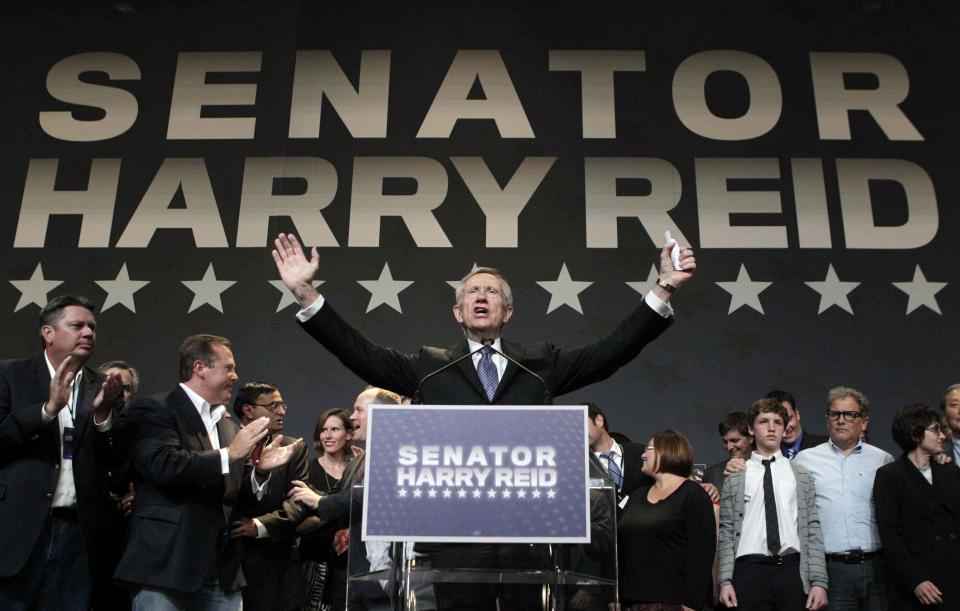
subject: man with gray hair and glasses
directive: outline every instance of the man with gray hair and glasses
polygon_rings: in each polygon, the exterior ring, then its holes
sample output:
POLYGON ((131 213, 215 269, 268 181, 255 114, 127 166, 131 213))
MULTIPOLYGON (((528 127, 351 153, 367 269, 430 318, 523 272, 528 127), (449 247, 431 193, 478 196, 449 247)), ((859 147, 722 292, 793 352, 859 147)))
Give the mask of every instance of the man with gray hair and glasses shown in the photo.
POLYGON ((795 463, 804 467, 813 475, 826 555, 830 589, 828 609, 886 610, 887 606, 882 554, 872 495, 875 474, 878 468, 894 461, 890 454, 861 440, 861 435, 868 425, 869 399, 857 389, 841 386, 829 390, 827 398, 826 423, 829 441, 798 453, 795 463))

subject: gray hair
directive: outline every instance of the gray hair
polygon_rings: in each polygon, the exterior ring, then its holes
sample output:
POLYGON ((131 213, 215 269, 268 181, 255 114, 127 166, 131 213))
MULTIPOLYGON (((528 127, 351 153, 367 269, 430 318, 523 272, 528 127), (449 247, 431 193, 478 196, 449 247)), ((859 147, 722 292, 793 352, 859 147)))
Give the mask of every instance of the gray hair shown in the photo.
POLYGON ((97 369, 97 373, 104 373, 109 369, 119 369, 129 372, 131 379, 131 392, 135 395, 139 388, 139 374, 137 370, 125 361, 119 360, 111 360, 100 365, 97 369))
POLYGON ((463 277, 456 291, 456 303, 460 303, 464 294, 464 284, 472 277, 479 274, 489 274, 495 276, 499 281, 501 285, 501 290, 507 307, 513 307, 513 299, 512 290, 508 282, 502 273, 497 269, 490 267, 478 267, 463 277))
POLYGON ((949 386, 945 389, 941 397, 940 401, 940 405, 941 411, 945 411, 947 403, 947 396, 955 390, 960 390, 960 383, 956 383, 949 386))
POLYGON ((850 387, 839 386, 828 390, 827 407, 828 411, 834 401, 849 397, 853 398, 859 405, 860 411, 862 417, 867 417, 869 408, 869 399, 862 392, 850 387))

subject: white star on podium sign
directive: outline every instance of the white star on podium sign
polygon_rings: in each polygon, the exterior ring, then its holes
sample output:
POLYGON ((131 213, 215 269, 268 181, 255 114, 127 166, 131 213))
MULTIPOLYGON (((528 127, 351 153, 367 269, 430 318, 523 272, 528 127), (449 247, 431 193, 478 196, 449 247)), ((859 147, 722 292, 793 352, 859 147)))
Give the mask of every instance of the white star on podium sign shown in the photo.
POLYGON ((122 266, 114 280, 95 280, 95 283, 108 293, 101 310, 106 311, 111 307, 118 304, 122 305, 127 308, 130 312, 136 313, 135 304, 134 293, 150 283, 147 281, 138 281, 130 279, 126 263, 123 263, 122 266))
POLYGON ((909 296, 906 312, 907 315, 922 306, 925 306, 938 314, 942 315, 941 311, 935 296, 941 290, 948 285, 943 282, 932 282, 927 280, 918 264, 915 269, 913 280, 909 282, 892 282, 894 286, 905 293, 909 296))
MULTIPOLYGON (((447 280, 447 284, 456 291, 459 289, 462 283, 461 279, 454 280, 448 281, 447 280)), ((479 267, 475 261, 469 273, 464 275, 472 274, 479 267)))
MULTIPOLYGON (((282 295, 275 312, 278 313, 284 309, 296 303, 293 293, 287 289, 282 280, 270 280, 269 282, 273 287, 279 291, 282 295)), ((316 280, 312 282, 313 287, 316 288, 323 284, 324 280, 316 280)))
POLYGON ((835 305, 851 314, 854 314, 847 295, 856 288, 861 283, 857 282, 846 282, 839 279, 831 263, 824 281, 816 282, 805 282, 805 284, 820 294, 820 300, 818 314, 821 314, 830 307, 835 305))
POLYGON ((546 312, 548 314, 562 305, 566 305, 572 308, 579 313, 583 314, 582 306, 577 295, 594 283, 585 281, 573 281, 564 262, 556 281, 539 281, 536 283, 546 290, 551 293, 551 299, 546 312))
POLYGON ((411 285, 414 281, 402 281, 393 279, 388 263, 385 263, 377 280, 361 280, 357 282, 372 294, 365 313, 368 313, 377 307, 382 304, 388 305, 400 313, 402 312, 399 300, 399 293, 411 285))
POLYGON ((652 264, 646 280, 644 281, 636 281, 626 282, 627 285, 642 295, 646 295, 655 285, 656 281, 659 276, 659 272, 656 266, 652 264))
POLYGON ((728 315, 743 306, 747 306, 764 315, 764 311, 759 298, 760 293, 770 286, 773 282, 752 281, 743 263, 741 263, 738 276, 736 281, 727 281, 715 283, 731 295, 731 299, 728 311, 728 315))
POLYGON ((235 281, 219 280, 216 277, 213 265, 214 264, 210 263, 202 279, 194 281, 180 281, 195 294, 188 312, 189 313, 204 305, 209 305, 223 314, 223 308, 220 294, 236 283, 235 281))
POLYGON ((52 280, 46 280, 43 275, 42 265, 38 263, 30 278, 26 280, 11 280, 9 281, 21 294, 17 304, 13 311, 16 312, 30 304, 35 304, 41 308, 45 307, 48 301, 47 294, 55 288, 62 284, 64 281, 52 280))

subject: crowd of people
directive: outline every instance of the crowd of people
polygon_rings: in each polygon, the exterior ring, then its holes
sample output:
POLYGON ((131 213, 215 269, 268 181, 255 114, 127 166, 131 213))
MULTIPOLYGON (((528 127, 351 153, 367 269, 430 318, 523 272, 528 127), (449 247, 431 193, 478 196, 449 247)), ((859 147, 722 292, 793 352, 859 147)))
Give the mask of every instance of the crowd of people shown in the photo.
MULTIPOLYGON (((108 361, 95 370, 86 367, 96 344, 95 305, 81 296, 52 298, 39 315, 40 350, 32 357, 0 364, 0 610, 73 609, 198 610, 388 609, 397 604, 392 589, 375 580, 348 584, 348 575, 391 567, 389 544, 360 541, 362 496, 352 492, 363 479, 368 406, 401 403, 535 405, 608 377, 669 327, 673 320, 672 297, 697 267, 691 251, 668 244, 661 251, 658 284, 614 331, 589 346, 564 351, 548 343, 518 345, 500 336, 514 310, 510 286, 498 271, 480 267, 464 278, 452 312, 466 338, 451 349, 425 348, 411 355, 377 345, 347 324, 312 286, 319 260, 315 248, 308 256, 293 236, 279 235, 273 254, 280 276, 302 308, 296 316, 304 330, 371 385, 360 391, 352 410, 330 408, 316 418, 312 457, 304 442, 283 434, 288 405, 275 384, 240 381, 231 341, 207 334, 189 336, 179 345, 179 382, 166 394, 138 398, 139 374, 128 362, 108 361)), ((945 390, 940 411, 918 403, 897 410, 891 433, 903 452, 899 459, 868 443, 869 401, 860 390, 840 386, 827 392, 824 419, 827 437, 804 430, 796 400, 789 392, 774 391, 720 420, 718 431, 728 459, 695 473, 693 444, 678 430, 657 431, 638 444, 613 431, 602 408, 587 403, 587 441, 592 458, 616 496, 616 524, 617 590, 580 588, 568 608, 631 611, 738 609, 960 609, 960 587, 952 579, 960 568, 960 384, 945 390)), ((544 609, 543 593, 533 585, 469 581, 423 583, 415 591, 418 609, 465 610, 544 609)), ((544 545, 436 544, 412 546, 406 553, 427 568, 487 569, 531 566, 547 557, 544 545)))
POLYGON ((590 447, 607 469, 621 499, 618 532, 621 609, 861 609, 960 609, 960 589, 954 580, 960 570, 960 466, 960 385, 951 385, 944 393, 938 410, 922 404, 905 405, 895 413, 891 432, 902 453, 899 459, 867 442, 870 402, 864 393, 849 387, 836 387, 827 392, 824 422, 829 435, 823 438, 802 429, 795 399, 790 393, 773 390, 743 412, 731 412, 720 421, 718 431, 728 458, 706 469, 700 487, 692 483, 692 448, 681 432, 664 430, 653 435, 644 447, 609 434, 606 417, 598 407, 590 405, 590 447), (648 479, 625 477, 639 469, 648 479), (719 488, 719 500, 709 494, 719 488))

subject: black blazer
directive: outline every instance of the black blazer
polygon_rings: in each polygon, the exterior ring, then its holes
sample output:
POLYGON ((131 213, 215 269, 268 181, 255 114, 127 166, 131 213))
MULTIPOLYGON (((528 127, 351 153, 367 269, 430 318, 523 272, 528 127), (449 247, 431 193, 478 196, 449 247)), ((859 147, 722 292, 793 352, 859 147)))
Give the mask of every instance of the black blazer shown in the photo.
POLYGON ((817 446, 829 440, 829 436, 811 433, 805 430, 804 429, 798 452, 803 450, 817 446))
POLYGON ((927 580, 932 581, 944 594, 944 608, 960 609, 960 588, 957 583, 957 572, 960 568, 960 469, 931 463, 933 484, 928 483, 909 459, 904 456, 878 470, 875 477, 874 496, 878 529, 887 563, 896 580, 890 582, 890 609, 908 607, 914 603, 921 608, 912 591, 918 584, 927 580))
MULTIPOLYGON (((244 478, 245 464, 240 461, 231 463, 229 475, 222 474, 220 452, 213 449, 199 413, 179 384, 171 393, 136 400, 129 411, 131 435, 130 456, 133 466, 144 480, 137 490, 128 538, 115 577, 122 581, 137 585, 183 592, 199 590, 215 562, 222 588, 229 593, 246 585, 240 565, 242 541, 229 538, 229 528, 241 489, 251 495, 249 481, 244 478)), ((240 429, 236 422, 224 416, 217 424, 220 447, 226 448, 240 429)))
POLYGON ((641 472, 643 463, 642 456, 646 448, 646 444, 631 443, 622 443, 621 446, 623 450, 623 471, 624 481, 622 491, 627 494, 631 494, 640 487, 652 485, 653 479, 641 472))
POLYGON ((723 474, 729 459, 726 459, 707 467, 704 473, 703 479, 703 483, 708 483, 714 485, 718 490, 722 490, 725 477, 723 474))
MULTIPOLYGON (((671 324, 673 318, 663 318, 643 302, 611 332, 593 344, 570 350, 562 350, 546 342, 523 345, 501 340, 503 351, 542 377, 552 398, 607 378, 632 359, 671 324)), ((422 347, 417 354, 407 354, 373 343, 344 321, 328 302, 302 326, 352 371, 370 384, 413 397, 421 379, 469 352, 466 339, 448 349, 422 347)), ((470 358, 424 382, 420 396, 425 404, 482 404, 535 405, 544 403, 544 388, 540 381, 509 362, 492 401, 488 399, 470 358)))
MULTIPOLYGON (((0 550, 0 577, 10 577, 20 572, 34 547, 49 514, 59 475, 61 444, 58 420, 44 425, 41 415, 42 404, 49 399, 50 374, 42 350, 29 359, 0 361, 0 550)), ((103 469, 122 460, 122 428, 115 413, 111 430, 102 434, 94 426, 91 407, 102 380, 93 370, 83 368, 75 415, 76 443, 73 461, 73 469, 79 519, 83 532, 92 573, 95 577, 103 566, 101 542, 106 528, 107 496, 101 473, 103 469)))

